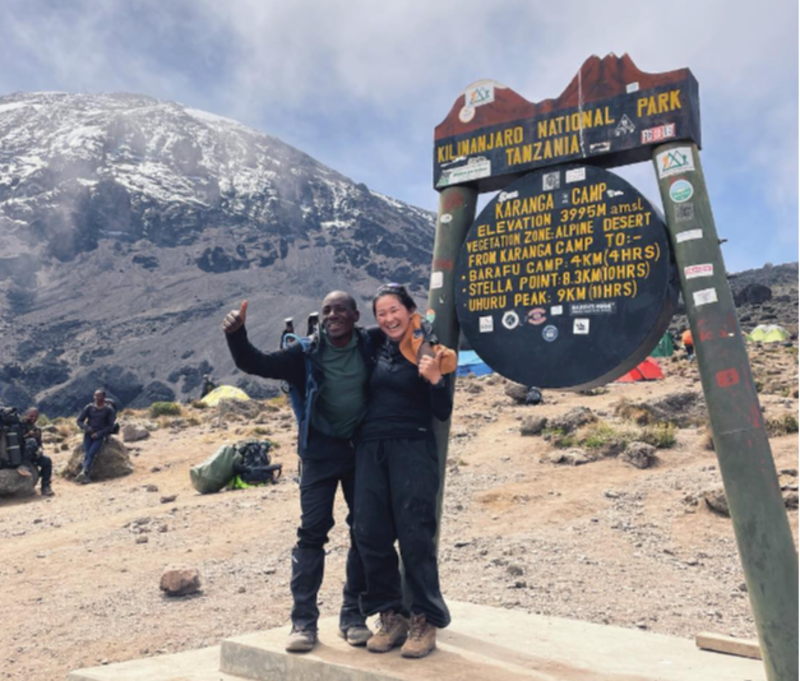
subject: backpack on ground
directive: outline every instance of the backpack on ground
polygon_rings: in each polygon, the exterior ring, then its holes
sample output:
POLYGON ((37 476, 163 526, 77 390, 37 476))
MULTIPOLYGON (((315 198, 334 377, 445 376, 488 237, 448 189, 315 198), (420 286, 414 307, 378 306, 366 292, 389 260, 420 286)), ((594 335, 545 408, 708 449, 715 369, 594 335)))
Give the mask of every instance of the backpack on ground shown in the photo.
POLYGON ((223 445, 208 459, 190 469, 190 476, 193 487, 202 494, 218 492, 232 481, 237 479, 243 483, 234 486, 241 487, 277 482, 282 472, 282 464, 272 464, 269 452, 272 443, 266 441, 247 440, 231 445, 223 445))
POLYGON ((193 487, 201 494, 217 492, 223 488, 235 475, 233 468, 237 453, 234 445, 223 445, 206 460, 190 469, 190 476, 193 487))
POLYGON ((0 468, 16 468, 22 463, 24 450, 24 427, 21 419, 15 407, 0 407, 0 468))
POLYGON ((248 485, 261 485, 269 483, 276 483, 282 474, 282 464, 272 464, 269 452, 271 448, 271 442, 267 441, 248 440, 235 444, 237 454, 233 466, 233 471, 240 480, 248 485))

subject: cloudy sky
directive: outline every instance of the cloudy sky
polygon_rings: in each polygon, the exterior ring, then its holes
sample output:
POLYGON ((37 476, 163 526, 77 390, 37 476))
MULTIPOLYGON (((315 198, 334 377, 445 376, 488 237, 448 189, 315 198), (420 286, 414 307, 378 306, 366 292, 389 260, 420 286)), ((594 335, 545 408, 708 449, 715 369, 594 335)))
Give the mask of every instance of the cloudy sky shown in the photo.
MULTIPOLYGON (((0 95, 18 91, 135 92, 176 101, 234 119, 279 138, 371 188, 433 211, 437 205, 431 169, 433 131, 464 87, 483 77, 502 82, 533 102, 559 95, 589 55, 629 54, 643 72, 657 72, 689 67, 699 81, 704 143, 702 158, 718 229, 730 241, 723 247, 729 271, 798 259, 798 2, 789 0, 734 3, 729 0, 616 1, 460 0, 373 2, 355 0, 4 0, 0 6, 0 95)), ((619 170, 654 202, 660 202, 650 163, 619 170)))

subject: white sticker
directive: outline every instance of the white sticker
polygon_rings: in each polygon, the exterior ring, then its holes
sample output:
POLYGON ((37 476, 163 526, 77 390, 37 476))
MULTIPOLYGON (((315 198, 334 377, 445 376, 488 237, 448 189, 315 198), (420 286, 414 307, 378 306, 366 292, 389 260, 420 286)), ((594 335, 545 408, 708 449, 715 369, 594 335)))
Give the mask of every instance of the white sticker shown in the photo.
POLYGON ((677 174, 694 171, 695 167, 691 148, 687 147, 677 147, 656 155, 656 162, 659 178, 663 178, 677 174))
POLYGON ((493 332, 494 329, 493 324, 493 316, 484 316, 479 318, 479 329, 481 333, 493 332))
POLYGON ((503 325, 506 329, 511 330, 519 326, 520 324, 520 320, 518 314, 514 311, 508 311, 504 313, 501 321, 503 325))
POLYGON ((448 224, 449 223, 453 220, 453 216, 451 214, 447 213, 443 214, 440 218, 440 222, 444 224, 448 224))
POLYGON ((684 268, 684 273, 687 280, 696 278, 712 276, 714 272, 713 268, 713 264, 700 264, 696 265, 688 266, 684 268))
POLYGON ((550 308, 550 312, 551 316, 555 316, 562 315, 563 313, 563 308, 562 304, 557 306, 553 306, 550 308))
POLYGON ((598 143, 590 144, 589 149, 590 153, 602 153, 610 151, 611 147, 611 142, 600 142, 598 143))
POLYGON ((565 182, 570 183, 585 180, 586 176, 586 168, 575 168, 577 169, 567 170, 565 176, 565 182))
POLYGON ((681 232, 676 235, 676 243, 682 243, 688 241, 702 239, 703 237, 703 233, 702 229, 694 229, 681 232))
POLYGON ((626 84, 626 93, 630 94, 638 91, 640 86, 639 87, 639 82, 634 82, 626 84))
POLYGON ((556 171, 556 172, 545 173, 542 177, 542 187, 543 191, 551 191, 560 187, 560 172, 556 171))
POLYGON ((437 184, 437 187, 442 187, 483 178, 491 175, 491 160, 482 158, 480 159, 471 159, 467 164, 452 168, 448 168, 443 171, 437 184))
POLYGON ((636 127, 633 123, 627 116, 624 113, 615 129, 614 134, 617 137, 621 137, 621 136, 634 133, 636 129, 636 127))
POLYGON ((573 333, 576 335, 588 335, 590 327, 590 320, 587 318, 575 318, 573 324, 573 333))
POLYGON ((516 190, 512 192, 501 192, 498 197, 498 202, 503 203, 504 201, 513 199, 519 197, 519 192, 520 191, 516 190))
POLYGON ((433 289, 438 289, 443 287, 444 281, 444 273, 440 271, 431 273, 430 288, 433 289))
POLYGON ((467 123, 474 119, 475 113, 475 106, 465 106, 460 109, 459 115, 459 120, 463 123, 467 123))
POLYGON ((609 189, 606 193, 609 198, 615 198, 615 197, 624 195, 624 191, 620 190, 609 189))
POLYGON ((467 89, 465 93, 465 107, 476 107, 494 102, 494 84, 483 82, 467 89))
POLYGON ((710 288, 697 291, 693 293, 694 306, 699 307, 706 304, 714 303, 718 301, 716 289, 714 288, 710 288))

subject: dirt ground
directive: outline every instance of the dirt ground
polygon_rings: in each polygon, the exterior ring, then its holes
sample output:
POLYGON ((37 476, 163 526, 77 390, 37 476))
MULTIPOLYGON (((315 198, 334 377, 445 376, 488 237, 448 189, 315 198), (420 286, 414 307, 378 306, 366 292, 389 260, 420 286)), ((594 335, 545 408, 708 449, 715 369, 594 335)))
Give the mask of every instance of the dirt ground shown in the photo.
MULTIPOLYGON (((658 465, 641 471, 613 457, 578 466, 552 464, 553 445, 538 436, 521 437, 520 420, 527 415, 557 416, 580 404, 588 407, 603 420, 615 424, 613 404, 623 398, 643 402, 686 389, 701 391, 695 365, 665 361, 666 381, 641 384, 615 384, 595 395, 547 391, 542 406, 515 406, 498 377, 460 379, 451 434, 440 549, 441 581, 447 598, 548 615, 642 629, 689 638, 701 630, 754 639, 755 631, 730 519, 710 511, 701 494, 722 484, 715 453, 703 447, 704 428, 679 429, 675 447, 658 451, 658 465)), ((188 470, 222 445, 253 434, 253 421, 221 424, 214 411, 189 409, 174 428, 166 418, 149 439, 132 444, 135 473, 124 478, 83 486, 55 477, 56 497, 0 500, 1 678, 29 681, 57 679, 78 668, 212 645, 229 636, 288 624, 290 559, 299 512, 293 420, 286 405, 275 412, 262 414, 258 428, 281 446, 276 455, 285 468, 283 480, 274 486, 200 496, 191 488, 188 470), (166 565, 197 567, 202 579, 202 593, 183 598, 167 598, 159 591, 159 580, 166 565)), ((348 538, 344 526, 344 501, 339 499, 321 598, 322 616, 337 614, 348 538)), ((786 495, 797 490, 798 438, 796 433, 771 439, 773 454, 786 495)), ((763 352, 753 359, 758 370, 797 386, 796 348, 763 352)), ((784 387, 761 395, 766 417, 797 413, 797 393, 784 387)), ((58 471, 65 466, 69 453, 49 446, 58 471)), ((124 414, 123 422, 148 421, 146 412, 124 414)), ((789 510, 789 518, 797 544, 798 510, 789 510)))

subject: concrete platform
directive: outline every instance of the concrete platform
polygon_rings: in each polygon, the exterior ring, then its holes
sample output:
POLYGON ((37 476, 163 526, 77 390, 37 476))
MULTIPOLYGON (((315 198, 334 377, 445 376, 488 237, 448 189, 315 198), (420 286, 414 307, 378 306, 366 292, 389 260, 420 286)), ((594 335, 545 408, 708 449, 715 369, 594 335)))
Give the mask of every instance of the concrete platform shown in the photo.
POLYGON ((527 614, 507 610, 450 601, 453 625, 439 634, 438 652, 422 660, 406 660, 396 651, 380 655, 349 647, 336 634, 336 621, 324 620, 320 627, 320 643, 313 653, 302 655, 284 653, 283 647, 287 633, 286 628, 232 638, 222 643, 221 668, 225 672, 260 681, 510 681, 760 681, 766 678, 762 662, 698 650, 693 641, 641 631, 527 614))
POLYGON ((641 631, 527 614, 507 610, 450 601, 453 625, 439 634, 438 651, 421 660, 405 660, 397 650, 381 655, 348 646, 338 635, 335 618, 320 622, 320 643, 311 654, 287 654, 283 649, 288 627, 223 640, 220 647, 82 670, 69 675, 69 681, 230 681, 245 679, 261 681, 712 681, 766 681, 762 662, 697 649, 693 641, 641 631))
POLYGON ((220 645, 207 648, 174 654, 162 655, 73 671, 67 677, 67 681, 244 681, 240 678, 219 671, 220 645))

